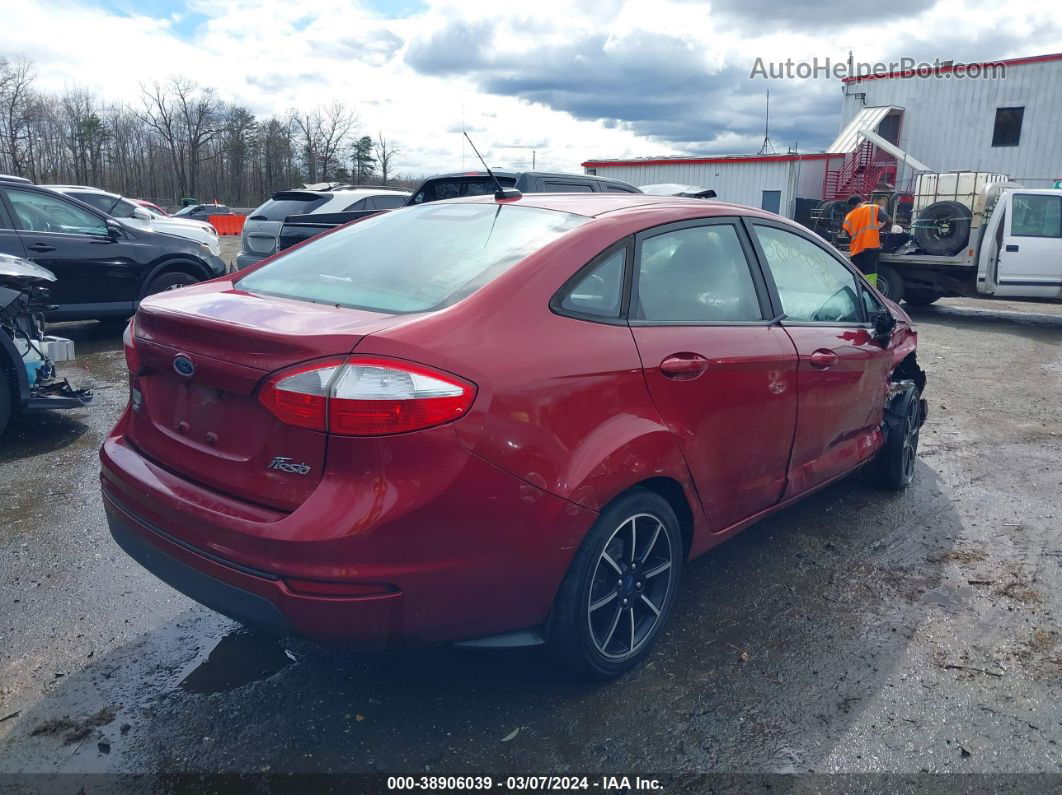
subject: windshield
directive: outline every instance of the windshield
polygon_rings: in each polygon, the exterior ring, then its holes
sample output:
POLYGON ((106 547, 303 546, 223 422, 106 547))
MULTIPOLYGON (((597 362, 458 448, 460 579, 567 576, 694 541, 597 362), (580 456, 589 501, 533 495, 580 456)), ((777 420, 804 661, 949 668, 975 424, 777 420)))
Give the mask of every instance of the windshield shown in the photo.
POLYGON ((236 283, 239 288, 252 292, 387 313, 409 313, 441 308, 466 297, 524 258, 588 220, 581 216, 542 209, 493 204, 423 205, 379 215, 310 242, 251 273, 236 283))

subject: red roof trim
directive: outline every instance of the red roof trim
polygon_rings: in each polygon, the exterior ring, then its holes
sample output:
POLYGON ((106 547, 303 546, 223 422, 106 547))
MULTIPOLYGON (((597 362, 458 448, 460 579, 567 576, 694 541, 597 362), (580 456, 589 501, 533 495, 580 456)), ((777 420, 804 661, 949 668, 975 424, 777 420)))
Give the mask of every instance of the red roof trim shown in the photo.
POLYGON ((803 160, 811 160, 824 159, 832 157, 843 157, 843 154, 818 153, 808 153, 810 154, 750 156, 728 156, 697 158, 642 158, 627 160, 592 160, 581 163, 582 167, 591 167, 595 168, 615 166, 642 165, 676 165, 699 164, 737 163, 760 162, 789 162, 803 160))
MULTIPOLYGON (((1052 61, 1062 60, 1062 53, 1051 54, 977 63, 962 63, 944 66, 931 70, 933 74, 938 74, 976 67, 983 69, 998 65, 1013 66, 1052 61)), ((917 74, 917 70, 907 70, 899 72, 893 72, 841 78, 843 83, 855 83, 868 80, 911 77, 917 74)))

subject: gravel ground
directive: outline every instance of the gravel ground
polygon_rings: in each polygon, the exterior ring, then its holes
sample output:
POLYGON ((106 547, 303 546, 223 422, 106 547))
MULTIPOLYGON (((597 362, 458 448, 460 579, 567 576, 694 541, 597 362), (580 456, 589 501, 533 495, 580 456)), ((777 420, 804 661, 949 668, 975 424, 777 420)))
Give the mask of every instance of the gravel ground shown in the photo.
POLYGON ((66 324, 58 333, 75 338, 80 356, 66 373, 97 388, 98 404, 84 411, 35 415, 0 441, 0 490, 7 508, 0 517, 0 772, 227 771, 555 772, 1062 772, 1062 589, 1062 415, 1062 305, 950 300, 916 311, 930 407, 915 483, 903 495, 877 491, 851 478, 759 524, 690 565, 675 616, 649 664, 608 686, 587 686, 533 651, 484 653, 440 648, 367 657, 251 635, 164 586, 121 553, 107 533, 98 491, 96 449, 127 401, 119 332, 94 323, 66 324))

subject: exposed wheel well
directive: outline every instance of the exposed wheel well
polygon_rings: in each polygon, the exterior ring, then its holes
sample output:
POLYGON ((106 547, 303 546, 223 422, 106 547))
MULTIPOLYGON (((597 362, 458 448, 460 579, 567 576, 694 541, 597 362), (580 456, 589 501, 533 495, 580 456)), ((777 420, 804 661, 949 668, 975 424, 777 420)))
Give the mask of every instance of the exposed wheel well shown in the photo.
POLYGON ((912 352, 905 357, 894 369, 892 375, 892 380, 896 381, 905 380, 910 380, 914 382, 918 388, 920 394, 924 392, 926 381, 926 376, 924 372, 917 363, 916 357, 916 353, 912 352))
POLYGON ((667 501, 671 506, 678 518, 687 557, 691 548, 693 532, 693 513, 680 483, 669 477, 653 477, 640 482, 631 487, 628 491, 635 488, 643 488, 655 493, 667 501))

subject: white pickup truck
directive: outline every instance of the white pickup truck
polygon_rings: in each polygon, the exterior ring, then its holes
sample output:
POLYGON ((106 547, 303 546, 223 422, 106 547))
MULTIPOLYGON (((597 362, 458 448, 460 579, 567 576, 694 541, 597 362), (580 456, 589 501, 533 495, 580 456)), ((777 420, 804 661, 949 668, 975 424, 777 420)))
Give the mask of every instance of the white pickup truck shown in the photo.
POLYGON ((1010 182, 987 186, 982 210, 974 213, 967 246, 952 257, 923 254, 881 254, 878 275, 878 286, 888 297, 917 305, 929 304, 941 297, 953 296, 1023 298, 1043 300, 1062 300, 1062 189, 1026 189, 1010 182))

